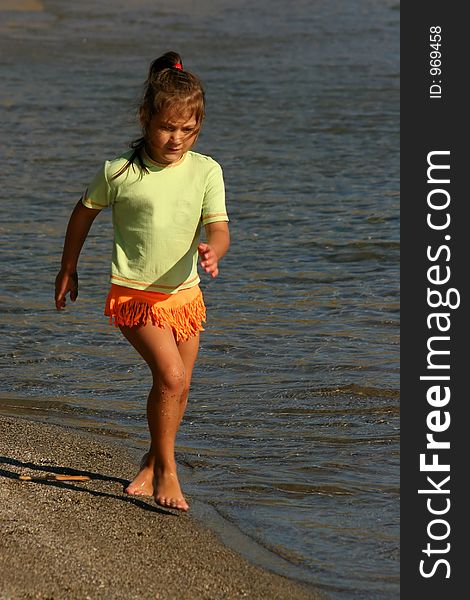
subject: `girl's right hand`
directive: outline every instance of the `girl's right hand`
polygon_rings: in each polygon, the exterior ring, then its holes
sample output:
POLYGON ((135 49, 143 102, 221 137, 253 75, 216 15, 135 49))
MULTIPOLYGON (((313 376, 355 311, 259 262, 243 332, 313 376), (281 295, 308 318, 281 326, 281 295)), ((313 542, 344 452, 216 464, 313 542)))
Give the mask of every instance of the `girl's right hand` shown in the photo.
POLYGON ((67 293, 70 293, 70 300, 75 301, 78 295, 78 276, 77 272, 70 273, 61 269, 58 274, 55 281, 55 304, 57 310, 62 310, 66 305, 66 297, 67 293))

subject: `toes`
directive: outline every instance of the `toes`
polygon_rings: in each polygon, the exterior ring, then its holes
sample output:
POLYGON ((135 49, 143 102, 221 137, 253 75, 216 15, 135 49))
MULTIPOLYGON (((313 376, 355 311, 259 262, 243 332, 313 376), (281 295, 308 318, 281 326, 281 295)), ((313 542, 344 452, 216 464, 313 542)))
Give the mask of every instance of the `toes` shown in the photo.
POLYGON ((180 510, 184 511, 184 512, 188 511, 189 507, 184 499, 180 499, 161 497, 156 497, 155 499, 156 503, 164 507, 169 508, 180 510))
POLYGON ((128 495, 132 495, 139 496, 150 495, 143 492, 144 491, 134 490, 126 490, 126 492, 128 495))
POLYGON ((152 496, 153 494, 153 489, 149 487, 143 485, 138 487, 134 487, 128 486, 124 491, 125 493, 129 495, 142 496, 152 496))

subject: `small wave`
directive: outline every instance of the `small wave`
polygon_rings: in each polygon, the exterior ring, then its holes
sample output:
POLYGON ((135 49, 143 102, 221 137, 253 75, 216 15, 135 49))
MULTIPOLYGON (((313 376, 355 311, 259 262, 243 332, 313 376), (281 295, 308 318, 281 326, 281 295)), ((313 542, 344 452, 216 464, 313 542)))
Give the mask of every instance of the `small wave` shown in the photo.
POLYGON ((71 416, 84 422, 95 422, 99 424, 107 423, 114 428, 117 424, 121 424, 129 417, 120 411, 110 409, 103 409, 90 406, 87 399, 82 399, 83 404, 79 404, 81 398, 73 398, 74 404, 57 398, 22 397, 17 395, 4 394, 0 395, 2 412, 8 415, 12 415, 24 413, 34 415, 38 415, 43 414, 49 417, 54 414, 66 419, 71 416))
MULTIPOLYGON (((300 389, 295 388, 283 391, 273 395, 277 398, 288 399, 308 399, 314 397, 324 398, 331 397, 337 397, 339 398, 347 396, 349 398, 353 397, 368 398, 389 398, 399 400, 400 396, 400 391, 393 388, 380 388, 355 384, 348 384, 341 386, 300 389)), ((295 411, 310 411, 310 408, 296 408, 291 409, 295 411)), ((398 410, 397 406, 388 406, 385 410, 398 410)), ((282 411, 288 410, 288 408, 283 408, 282 411)), ((377 407, 377 409, 381 409, 385 407, 377 407)))
POLYGON ((300 240, 300 245, 306 247, 311 247, 329 249, 358 249, 360 250, 369 249, 400 250, 400 242, 391 240, 356 240, 343 243, 332 240, 313 240, 310 239, 306 240, 300 240))
POLYGON ((350 395, 374 397, 400 398, 400 391, 392 388, 379 388, 366 386, 362 386, 355 384, 348 384, 343 386, 328 388, 319 388, 316 390, 311 390, 321 396, 335 396, 350 395))
POLYGON ((338 496, 336 495, 349 496, 356 494, 353 490, 340 486, 334 485, 309 485, 293 483, 275 483, 275 488, 281 491, 294 494, 309 495, 314 494, 319 495, 338 496))

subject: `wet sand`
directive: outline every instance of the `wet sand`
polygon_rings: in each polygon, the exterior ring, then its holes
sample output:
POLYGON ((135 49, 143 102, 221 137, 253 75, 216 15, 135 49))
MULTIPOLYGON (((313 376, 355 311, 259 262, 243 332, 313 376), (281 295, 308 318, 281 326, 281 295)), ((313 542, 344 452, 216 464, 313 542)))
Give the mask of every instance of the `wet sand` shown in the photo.
POLYGON ((43 11, 44 9, 43 3, 39 0, 0 0, 0 11, 9 11, 32 12, 43 11))
POLYGON ((158 507, 151 498, 132 498, 122 491, 138 466, 125 447, 109 443, 104 445, 70 429, 37 423, 23 418, 0 417, 0 516, 3 524, 0 539, 0 598, 9 600, 26 599, 159 599, 165 600, 230 599, 320 599, 325 597, 295 582, 254 566, 219 542, 215 535, 188 515, 158 507), (38 479, 51 474, 90 476, 90 481, 59 481, 38 479), (39 478, 21 482, 20 474, 39 478))

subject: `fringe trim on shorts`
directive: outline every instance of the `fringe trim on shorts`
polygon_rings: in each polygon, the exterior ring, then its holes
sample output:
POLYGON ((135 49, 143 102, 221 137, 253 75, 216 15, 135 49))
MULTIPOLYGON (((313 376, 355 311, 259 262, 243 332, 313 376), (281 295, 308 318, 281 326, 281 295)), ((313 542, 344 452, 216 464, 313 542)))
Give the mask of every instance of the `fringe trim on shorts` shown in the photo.
POLYGON ((199 289, 195 298, 180 306, 169 306, 176 297, 157 293, 156 296, 161 296, 164 300, 153 302, 145 298, 139 297, 139 290, 126 289, 126 293, 122 300, 113 292, 113 288, 122 289, 122 287, 113 285, 106 303, 105 315, 110 317, 110 324, 114 324, 116 327, 121 326, 133 327, 146 324, 150 322, 154 325, 163 328, 166 324, 171 327, 177 341, 186 341, 203 330, 202 323, 206 321, 206 309, 201 291, 199 289), (128 297, 135 294, 136 297, 128 297))

